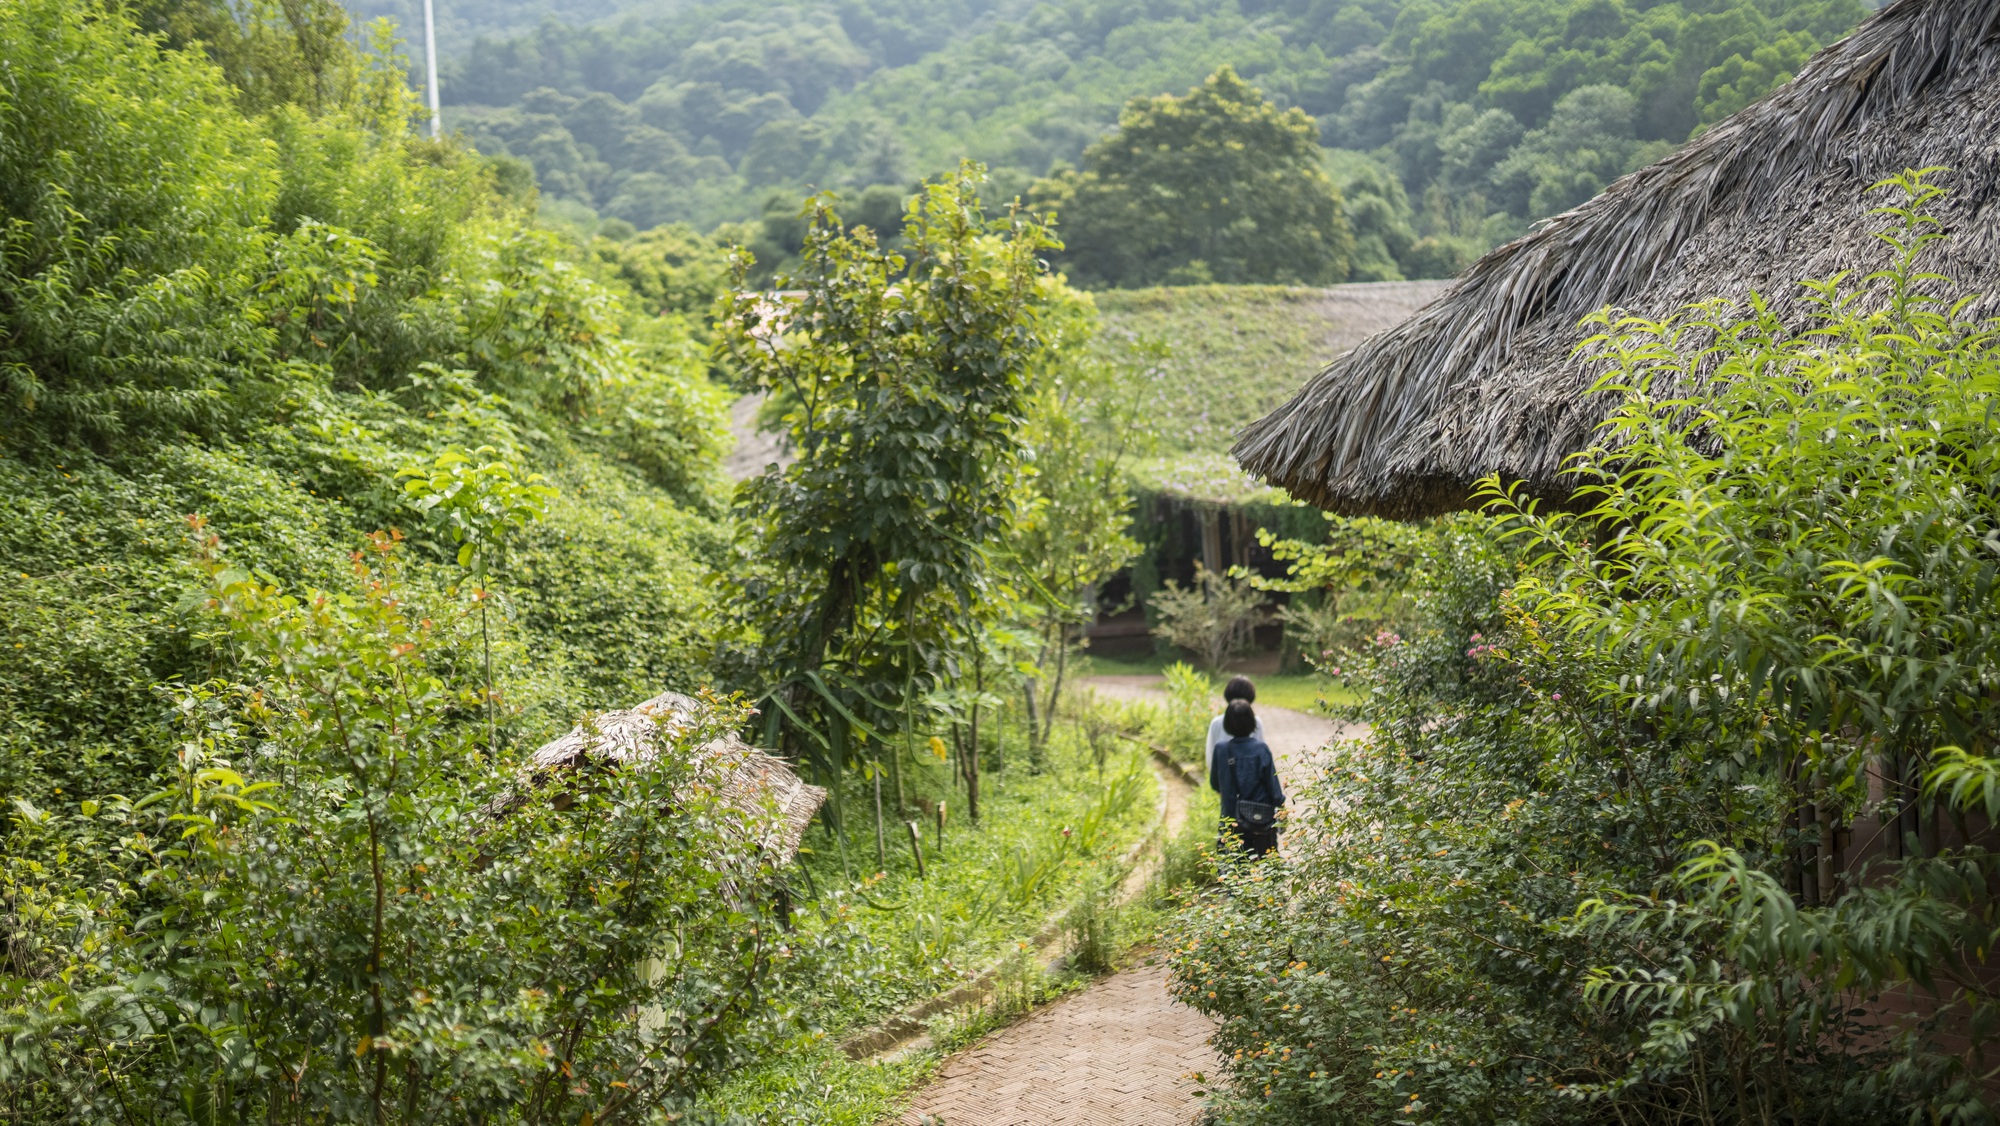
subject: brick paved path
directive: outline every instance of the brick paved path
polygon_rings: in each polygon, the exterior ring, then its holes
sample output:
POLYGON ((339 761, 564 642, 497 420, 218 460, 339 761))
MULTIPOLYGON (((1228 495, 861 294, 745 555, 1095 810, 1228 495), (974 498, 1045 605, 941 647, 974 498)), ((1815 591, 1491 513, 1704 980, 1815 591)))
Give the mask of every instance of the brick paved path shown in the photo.
MULTIPOLYGON (((910 1126, 1189 1126, 1201 1109, 1197 1073, 1213 1078, 1219 1063, 1207 1040, 1214 1029, 1207 1017, 1174 1002, 1167 992, 1164 959, 1105 979, 1082 992, 1058 1001, 948 1060, 899 1121, 910 1126)), ((1312 753, 1332 738, 1351 733, 1323 718, 1267 706, 1261 714, 1288 791, 1305 776, 1312 753)), ((1092 677, 1083 682, 1106 696, 1163 701, 1156 677, 1092 677)), ((1185 815, 1185 798, 1175 791, 1168 821, 1172 832, 1185 815)))
POLYGON ((1205 1016, 1172 1001, 1167 993, 1164 961, 1129 970, 1054 1003, 949 1060, 900 1120, 905 1124, 940 1123, 959 1126, 1188 1126, 1200 1109, 1196 1072, 1213 1074, 1218 1062, 1207 1041, 1213 1027, 1205 1016))

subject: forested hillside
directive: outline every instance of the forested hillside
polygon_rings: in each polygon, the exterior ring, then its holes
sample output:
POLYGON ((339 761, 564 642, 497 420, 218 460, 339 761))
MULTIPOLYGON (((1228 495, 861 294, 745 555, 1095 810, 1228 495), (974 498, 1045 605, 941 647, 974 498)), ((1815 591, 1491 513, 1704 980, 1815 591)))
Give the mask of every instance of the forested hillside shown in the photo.
MULTIPOLYGON (((552 20, 575 25, 615 17, 635 7, 627 0, 482 0, 478 4, 433 3, 433 12, 441 55, 462 53, 482 36, 512 36, 531 31, 545 21, 552 20)), ((385 17, 394 21, 420 45, 424 13, 422 0, 356 0, 347 7, 363 22, 385 17)))
MULTIPOLYGON (((305 66, 314 53, 287 38, 244 36, 245 71, 294 75, 327 93, 321 112, 228 85, 204 65, 82 25, 80 11, 35 11, 77 42, 69 78, 36 71, 6 102, 7 260, 7 302, 0 429, 1 560, 21 580, 0 591, 0 611, 18 630, 0 665, 0 785, 18 794, 128 787, 126 756, 156 739, 154 681, 205 675, 211 652, 170 610, 192 566, 184 515, 201 512, 235 559, 287 583, 332 581, 364 532, 399 527, 416 542, 425 582, 457 583, 451 539, 404 504, 395 475, 456 449, 521 478, 538 472, 563 486, 546 519, 512 537, 506 565, 525 587, 500 638, 509 647, 529 640, 549 655, 509 693, 529 713, 560 696, 560 712, 528 724, 566 723, 575 702, 617 703, 664 681, 690 682, 689 651, 636 638, 685 631, 696 565, 718 542, 713 474, 722 438, 718 394, 690 350, 688 325, 632 291, 613 264, 584 256, 531 226, 532 188, 470 153, 409 136, 403 72, 390 59, 339 53, 316 84, 305 66)), ((26 58, 53 30, 24 19, 10 54, 26 58)))
POLYGON ((754 218, 768 205, 790 213, 804 188, 898 188, 970 155, 991 165, 996 192, 1025 192, 1037 178, 1076 162, 1131 98, 1184 91, 1227 64, 1280 105, 1299 107, 1316 121, 1328 169, 1344 192, 1358 242, 1352 278, 1443 275, 1533 219, 1563 210, 1770 89, 1863 16, 1859 0, 1723 0, 1701 5, 1627 3, 1622 0, 1425 0, 1245 0, 1217 5, 1176 0, 1086 0, 1057 7, 964 0, 946 4, 733 0, 640 11, 591 27, 546 24, 521 38, 483 40, 445 66, 448 120, 487 150, 530 160, 549 195, 643 227, 678 221, 706 229, 721 221, 754 218))

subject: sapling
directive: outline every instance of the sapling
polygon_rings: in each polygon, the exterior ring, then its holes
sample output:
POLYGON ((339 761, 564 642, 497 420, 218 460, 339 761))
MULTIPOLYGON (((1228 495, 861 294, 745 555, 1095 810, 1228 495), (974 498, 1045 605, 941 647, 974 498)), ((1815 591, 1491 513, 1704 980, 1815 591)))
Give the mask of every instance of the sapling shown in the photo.
POLYGON ((480 625, 489 749, 497 747, 488 606, 491 594, 490 577, 501 568, 509 535, 546 515, 548 501, 557 494, 538 473, 518 477, 509 462, 497 459, 498 451, 489 445, 470 451, 451 449, 439 454, 428 468, 412 467, 398 472, 410 507, 440 522, 457 546, 455 561, 473 577, 480 625), (476 457, 495 459, 476 463, 476 457))

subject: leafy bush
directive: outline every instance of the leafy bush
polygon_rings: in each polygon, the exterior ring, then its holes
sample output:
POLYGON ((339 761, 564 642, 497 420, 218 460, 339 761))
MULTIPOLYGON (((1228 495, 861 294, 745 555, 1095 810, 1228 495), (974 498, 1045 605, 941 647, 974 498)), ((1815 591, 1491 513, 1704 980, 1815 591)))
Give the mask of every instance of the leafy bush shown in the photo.
POLYGON ((1371 734, 1322 761, 1282 860, 1229 876, 1234 898, 1199 903, 1178 922, 1175 990, 1219 1017, 1234 1088, 1221 1102, 1243 1122, 1507 1121, 1511 1122, 1990 1121, 1977 1054, 1994 1006, 1979 960, 1995 939, 1994 859, 1957 819, 1986 810, 1990 694, 1978 688, 1990 631, 1994 476, 2000 453, 1989 421, 2000 383, 1994 325, 1974 322, 1915 263, 1937 232, 1922 208, 1936 193, 1915 174, 1892 182, 1910 201, 1888 210, 1890 265, 1865 279, 1816 282, 1809 322, 1790 328, 1755 301, 1743 312, 1711 303, 1657 323, 1604 314, 1596 347, 1622 405, 1578 470, 1593 507, 1583 515, 1539 514, 1492 487, 1497 511, 1436 526, 1420 548, 1414 621, 1342 656, 1371 734), (1873 822, 1887 830, 1875 857, 1840 852, 1873 822))
POLYGON ((214 425, 222 396, 245 375, 243 359, 262 351, 256 315, 240 300, 265 266, 264 216, 274 197, 276 178, 255 125, 234 111, 232 91, 204 61, 101 26, 104 17, 83 5, 55 0, 10 0, 0 21, 0 53, 11 77, 0 107, 0 199, 10 220, 0 238, 0 289, 11 295, 0 315, 0 414, 21 439, 109 441, 136 424, 214 425))
POLYGON ((743 717, 717 706, 684 730, 662 733, 660 755, 559 780, 529 775, 521 758, 478 753, 479 682, 437 662, 452 634, 468 629, 470 606, 405 587, 392 536, 373 538, 348 588, 291 596, 223 560, 209 538, 201 564, 236 675, 175 693, 186 736, 166 788, 136 800, 111 795, 62 814, 20 801, 8 843, 9 975, 0 986, 0 1063, 17 1115, 164 1122, 239 1120, 297 1111, 338 1120, 415 1122, 468 1114, 555 1123, 679 1107, 783 1023, 762 998, 798 953, 771 915, 772 857, 742 844, 775 830, 780 811, 745 812, 719 800, 719 763, 699 749, 743 717), (119 878, 64 886, 72 848, 104 854, 119 878))
MULTIPOLYGON (((984 171, 970 163, 908 201, 902 253, 885 250, 867 228, 846 228, 826 198, 813 199, 802 266, 780 284, 797 294, 777 299, 743 288, 722 305, 717 348, 779 411, 796 460, 744 481, 737 491, 737 555, 727 581, 732 621, 718 648, 720 671, 767 702, 765 739, 811 767, 838 794, 841 773, 859 767, 878 771, 885 750, 899 808, 919 717, 958 662, 983 663, 983 621, 997 600, 993 546, 1012 527, 1032 387, 1060 324, 1048 312, 1063 294, 1037 255, 1052 243, 1047 230, 1022 211, 988 220, 976 195, 984 171)), ((751 263, 738 257, 738 283, 751 263)))
POLYGON ((1288 640, 1313 668, 1338 677, 1340 654, 1386 630, 1393 635, 1395 626, 1408 615, 1409 570, 1426 533, 1420 528, 1376 518, 1344 518, 1326 514, 1327 534, 1322 542, 1283 539, 1262 528, 1257 537, 1277 561, 1289 564, 1285 579, 1252 578, 1258 589, 1283 590, 1308 596, 1280 607, 1275 616, 1285 625, 1288 640))
POLYGON ((1164 721, 1163 740, 1168 750, 1177 757, 1199 762, 1205 754, 1205 742, 1207 727, 1213 712, 1214 687, 1210 677, 1184 662, 1176 662, 1164 669, 1163 682, 1168 699, 1161 717, 1164 721))
POLYGON ((1194 584, 1186 588, 1170 578, 1151 598, 1148 606, 1158 620, 1152 632, 1170 645, 1194 653, 1210 671, 1221 670, 1224 661, 1245 649, 1267 601, 1248 578, 1214 574, 1197 562, 1194 584))
MULTIPOLYGON (((525 733, 567 727, 578 711, 696 685, 700 574, 719 547, 707 512, 722 422, 701 358, 650 336, 636 345, 619 337, 629 311, 571 260, 575 249, 532 231, 478 155, 409 133, 410 100, 394 56, 361 56, 336 35, 330 67, 375 77, 311 106, 260 103, 256 119, 202 57, 140 37, 126 14, 68 0, 12 0, 0 31, 0 66, 15 78, 0 106, 0 195, 18 221, 0 241, 0 285, 10 292, 0 341, 0 568, 19 579, 1 591, 0 784, 41 806, 103 792, 149 792, 178 739, 156 682, 207 680, 222 660, 176 608, 194 576, 177 541, 184 517, 199 512, 262 570, 289 586, 335 584, 359 536, 398 527, 413 537, 410 585, 439 591, 457 581, 448 535, 432 535, 396 478, 450 448, 494 447, 493 462, 554 478, 566 491, 551 520, 521 543, 519 619, 495 625, 495 651, 538 653, 497 671, 525 733)), ((247 34, 279 34, 262 9, 247 34)))

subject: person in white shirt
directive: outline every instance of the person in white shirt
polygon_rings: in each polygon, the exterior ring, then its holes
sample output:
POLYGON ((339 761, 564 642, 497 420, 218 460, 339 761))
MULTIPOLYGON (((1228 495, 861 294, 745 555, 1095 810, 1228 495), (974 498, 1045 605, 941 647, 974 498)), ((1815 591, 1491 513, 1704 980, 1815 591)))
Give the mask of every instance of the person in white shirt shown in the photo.
MULTIPOLYGON (((1205 755, 1205 774, 1212 776, 1215 750, 1217 746, 1230 740, 1232 736, 1224 731, 1222 715, 1218 715, 1210 723, 1207 733, 1205 755)), ((1228 680, 1223 692, 1225 712, 1229 703, 1239 699, 1254 705, 1256 693, 1253 683, 1249 678, 1239 675, 1228 680)), ((1254 739, 1268 743, 1260 717, 1256 723, 1254 739)))

